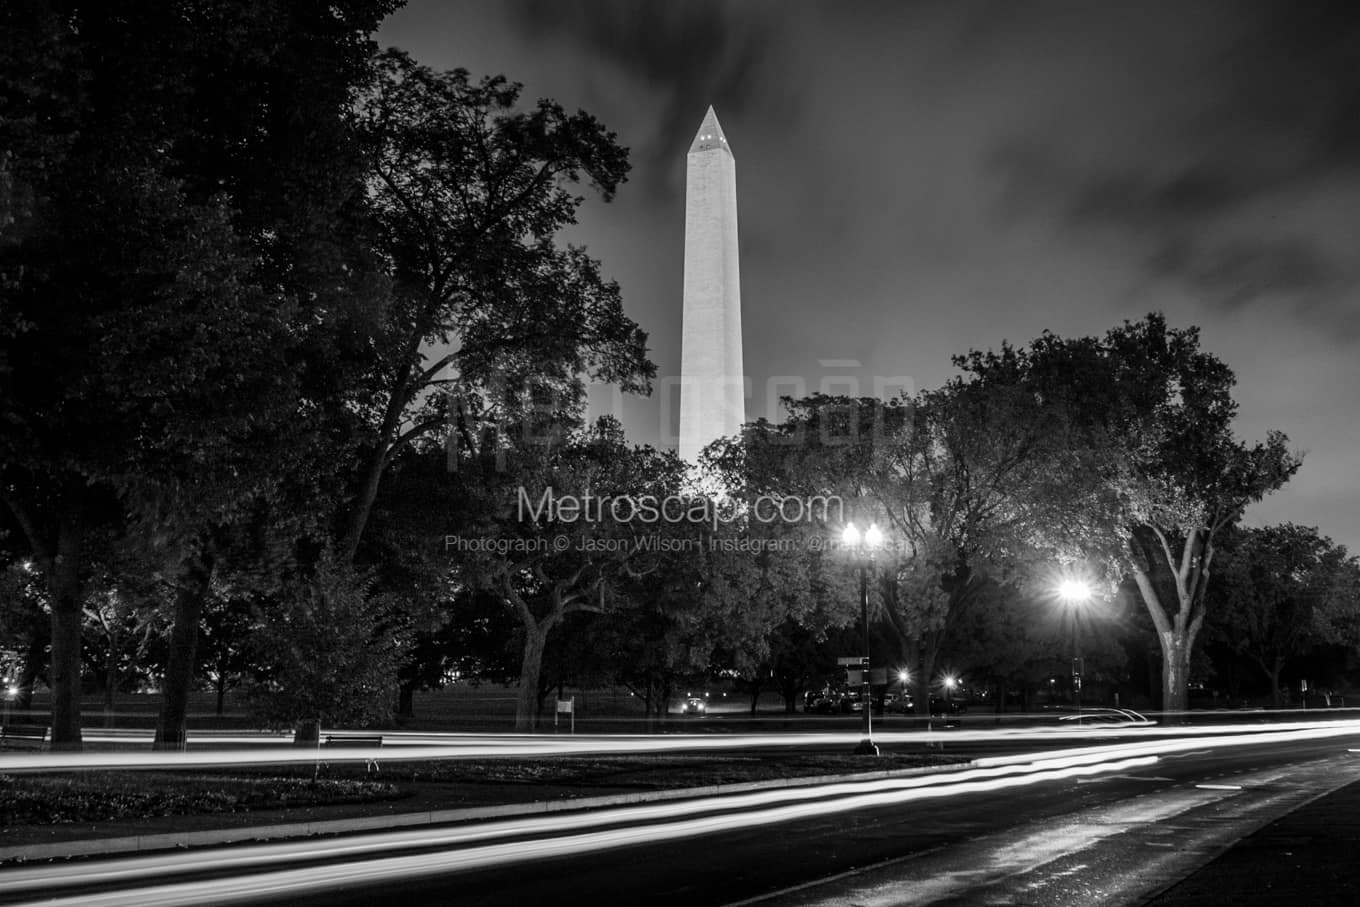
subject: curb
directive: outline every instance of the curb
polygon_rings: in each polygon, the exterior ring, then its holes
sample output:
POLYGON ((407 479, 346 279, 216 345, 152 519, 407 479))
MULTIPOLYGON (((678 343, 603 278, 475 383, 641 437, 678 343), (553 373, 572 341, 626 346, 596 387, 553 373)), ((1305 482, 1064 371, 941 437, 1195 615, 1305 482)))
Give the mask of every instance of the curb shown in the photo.
POLYGON ((753 791, 843 783, 930 774, 945 774, 973 768, 974 760, 953 764, 840 775, 811 776, 582 798, 306 822, 167 833, 4 847, 0 849, 0 863, 135 853, 336 834, 466 822, 631 805, 642 803, 730 795, 753 791))

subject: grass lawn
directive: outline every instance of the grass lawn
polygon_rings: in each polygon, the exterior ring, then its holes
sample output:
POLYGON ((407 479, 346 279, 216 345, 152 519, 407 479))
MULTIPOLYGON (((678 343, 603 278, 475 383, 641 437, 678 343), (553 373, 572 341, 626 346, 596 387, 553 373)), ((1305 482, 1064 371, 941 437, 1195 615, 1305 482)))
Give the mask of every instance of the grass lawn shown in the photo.
MULTIPOLYGON (((478 788, 494 802, 497 790, 533 788, 576 789, 583 797, 606 791, 671 789, 943 765, 967 760, 940 754, 888 754, 869 760, 854 755, 780 753, 641 756, 564 756, 529 758, 408 762, 385 761, 371 773, 363 762, 271 767, 214 774, 162 771, 0 775, 0 826, 51 825, 228 813, 396 801, 410 797, 437 800, 478 788)), ((507 799, 523 800, 523 793, 507 799)))
POLYGON ((368 802, 397 799, 408 795, 393 783, 359 778, 248 777, 160 772, 77 772, 47 775, 0 775, 0 826, 95 822, 163 816, 180 816, 280 808, 368 802))

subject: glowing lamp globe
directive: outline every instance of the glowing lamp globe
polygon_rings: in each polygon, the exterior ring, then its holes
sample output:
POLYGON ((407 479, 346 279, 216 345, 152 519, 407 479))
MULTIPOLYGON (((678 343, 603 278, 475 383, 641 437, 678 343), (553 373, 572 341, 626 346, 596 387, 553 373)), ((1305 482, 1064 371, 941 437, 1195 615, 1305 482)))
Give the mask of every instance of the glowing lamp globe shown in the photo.
POLYGON ((1058 595, 1066 601, 1085 601, 1091 597, 1092 591, 1088 584, 1079 580, 1068 579, 1061 582, 1058 588, 1058 595))

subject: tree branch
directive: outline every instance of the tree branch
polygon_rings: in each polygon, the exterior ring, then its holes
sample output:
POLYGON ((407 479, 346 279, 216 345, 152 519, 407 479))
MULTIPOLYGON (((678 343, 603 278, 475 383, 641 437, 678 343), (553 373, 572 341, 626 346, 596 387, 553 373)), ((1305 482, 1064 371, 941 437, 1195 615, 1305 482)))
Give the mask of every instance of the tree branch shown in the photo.
POLYGON ((54 558, 54 553, 48 544, 44 541, 36 523, 17 497, 5 490, 0 490, 0 499, 3 499, 21 527, 34 553, 45 573, 50 571, 51 565, 54 558))

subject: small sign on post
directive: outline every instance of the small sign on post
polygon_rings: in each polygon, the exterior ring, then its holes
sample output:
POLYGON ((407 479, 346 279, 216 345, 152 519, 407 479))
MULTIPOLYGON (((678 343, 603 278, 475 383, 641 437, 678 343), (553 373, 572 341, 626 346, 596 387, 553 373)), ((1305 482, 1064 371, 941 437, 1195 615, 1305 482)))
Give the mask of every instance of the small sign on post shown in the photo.
POLYGON ((560 716, 565 714, 570 716, 570 733, 574 735, 574 697, 566 699, 560 699, 556 700, 556 709, 554 717, 554 728, 556 733, 560 716))

